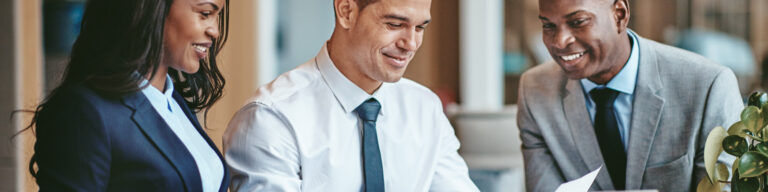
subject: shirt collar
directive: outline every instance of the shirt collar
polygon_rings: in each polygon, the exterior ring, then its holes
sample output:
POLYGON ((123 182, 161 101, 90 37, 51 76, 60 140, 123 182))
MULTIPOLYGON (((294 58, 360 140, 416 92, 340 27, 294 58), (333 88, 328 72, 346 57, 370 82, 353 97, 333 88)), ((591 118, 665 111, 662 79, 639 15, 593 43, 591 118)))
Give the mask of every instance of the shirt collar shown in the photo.
MULTIPOLYGON (((145 87, 140 91, 145 95, 152 105, 161 108, 165 108, 172 112, 170 105, 173 98, 173 93, 174 89, 172 81, 169 75, 166 75, 165 88, 163 92, 151 85, 145 87)), ((144 78, 140 84, 140 88, 146 85, 150 82, 146 79, 144 78)))
POLYGON ((384 103, 385 103, 384 96, 385 90, 390 86, 389 83, 384 83, 371 95, 369 94, 352 82, 338 70, 336 66, 330 58, 327 48, 327 42, 318 54, 314 59, 317 67, 320 73, 337 100, 341 105, 344 111, 347 113, 354 111, 357 107, 370 98, 375 98, 382 106, 380 111, 380 115, 383 115, 385 110, 384 103))
MULTIPOLYGON (((604 86, 626 94, 633 95, 637 79, 638 68, 639 62, 639 43, 636 34, 631 30, 627 30, 629 36, 631 41, 631 51, 630 56, 627 62, 619 73, 610 81, 604 86)), ((586 78, 580 80, 583 87, 586 92, 588 92, 594 88, 598 87, 599 85, 591 81, 586 78)))

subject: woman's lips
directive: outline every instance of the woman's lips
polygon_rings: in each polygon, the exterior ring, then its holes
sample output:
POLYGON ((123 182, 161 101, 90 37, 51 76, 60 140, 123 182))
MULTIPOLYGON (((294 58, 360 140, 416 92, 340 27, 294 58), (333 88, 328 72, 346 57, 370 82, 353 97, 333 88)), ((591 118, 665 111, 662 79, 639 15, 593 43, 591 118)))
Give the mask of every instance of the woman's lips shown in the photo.
POLYGON ((209 43, 197 43, 199 44, 194 44, 192 45, 199 60, 200 59, 205 59, 208 54, 207 54, 211 44, 209 43))

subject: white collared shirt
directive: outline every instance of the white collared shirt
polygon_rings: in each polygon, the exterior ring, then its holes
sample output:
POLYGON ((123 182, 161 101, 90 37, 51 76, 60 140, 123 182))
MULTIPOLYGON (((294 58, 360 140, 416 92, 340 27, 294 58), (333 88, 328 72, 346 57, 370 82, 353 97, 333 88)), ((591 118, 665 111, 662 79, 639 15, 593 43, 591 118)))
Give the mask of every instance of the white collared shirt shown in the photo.
POLYGON ((373 95, 369 95, 346 78, 333 64, 324 45, 316 58, 284 74, 258 90, 256 94, 231 120, 224 137, 225 158, 233 174, 231 189, 237 191, 361 191, 363 186, 361 121, 353 110, 369 98, 376 98, 382 105, 376 124, 376 128, 381 153, 386 191, 479 191, 469 178, 466 164, 457 152, 459 143, 450 124, 444 114, 438 97, 428 89, 408 79, 403 79, 395 83, 384 83, 373 95))
MULTIPOLYGON (((207 192, 219 191, 224 174, 224 166, 216 153, 205 140, 193 125, 179 105, 173 97, 174 88, 170 76, 166 76, 166 88, 164 92, 160 92, 160 90, 152 86, 147 86, 141 90, 156 111, 168 125, 175 135, 179 138, 190 153, 194 160, 198 168, 201 177, 202 185, 202 189, 207 192)), ((143 86, 149 82, 145 79, 141 84, 143 86)))

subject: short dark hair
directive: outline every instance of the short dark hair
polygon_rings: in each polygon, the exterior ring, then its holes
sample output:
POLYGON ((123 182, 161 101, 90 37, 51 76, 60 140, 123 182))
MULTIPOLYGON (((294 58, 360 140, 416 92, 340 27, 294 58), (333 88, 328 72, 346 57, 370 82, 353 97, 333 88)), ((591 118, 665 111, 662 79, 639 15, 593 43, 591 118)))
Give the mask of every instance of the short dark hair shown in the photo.
MULTIPOLYGON (((355 0, 357 3, 359 7, 359 10, 362 10, 369 5, 375 3, 379 1, 380 0, 355 0)), ((335 2, 331 2, 335 4, 333 6, 334 14, 336 13, 335 2)))
POLYGON ((360 8, 360 10, 362 10, 369 5, 375 3, 379 1, 380 0, 356 0, 358 4, 358 5, 360 8))

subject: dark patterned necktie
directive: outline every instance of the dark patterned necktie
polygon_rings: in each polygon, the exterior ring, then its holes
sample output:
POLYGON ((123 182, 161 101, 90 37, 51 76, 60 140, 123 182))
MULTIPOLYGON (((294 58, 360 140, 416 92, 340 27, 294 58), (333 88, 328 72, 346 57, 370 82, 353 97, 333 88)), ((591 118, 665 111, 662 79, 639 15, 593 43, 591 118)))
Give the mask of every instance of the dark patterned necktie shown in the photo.
POLYGON ((596 88, 590 91, 590 94, 596 105, 596 113, 594 119, 594 128, 603 157, 606 164, 606 167, 616 189, 621 190, 625 189, 625 184, 626 166, 627 160, 620 134, 619 129, 614 110, 614 102, 618 94, 618 92, 609 88, 596 88))

